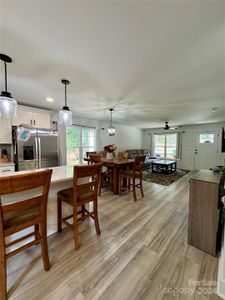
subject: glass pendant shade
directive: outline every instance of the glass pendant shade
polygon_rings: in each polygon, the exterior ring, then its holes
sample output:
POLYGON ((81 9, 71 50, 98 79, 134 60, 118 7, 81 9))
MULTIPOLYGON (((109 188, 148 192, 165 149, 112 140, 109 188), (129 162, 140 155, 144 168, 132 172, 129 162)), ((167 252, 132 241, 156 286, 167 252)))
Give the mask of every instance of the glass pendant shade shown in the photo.
POLYGON ((0 95, 0 117, 5 116, 12 117, 16 117, 17 111, 17 102, 13 98, 7 97, 0 95))
POLYGON ((107 130, 108 135, 110 136, 114 136, 116 133, 115 128, 113 127, 108 127, 107 130))
POLYGON ((116 130, 115 129, 112 125, 112 114, 113 110, 111 107, 109 110, 111 114, 110 117, 110 125, 107 129, 108 136, 114 136, 116 134, 116 130))
POLYGON ((58 123, 63 126, 71 126, 72 124, 72 113, 67 105, 67 85, 71 83, 68 80, 64 79, 63 78, 61 82, 65 85, 65 106, 63 106, 59 113, 59 118, 58 123))
POLYGON ((0 95, 0 117, 4 116, 7 117, 16 117, 17 109, 17 101, 12 98, 10 93, 7 90, 7 63, 11 63, 12 61, 12 59, 8 56, 4 54, 1 53, 0 55, 0 59, 4 62, 5 72, 5 91, 2 91, 0 95))
POLYGON ((63 107, 61 111, 60 109, 59 116, 59 124, 63 125, 64 126, 71 126, 72 124, 72 113, 67 106, 67 108, 65 107, 63 107))

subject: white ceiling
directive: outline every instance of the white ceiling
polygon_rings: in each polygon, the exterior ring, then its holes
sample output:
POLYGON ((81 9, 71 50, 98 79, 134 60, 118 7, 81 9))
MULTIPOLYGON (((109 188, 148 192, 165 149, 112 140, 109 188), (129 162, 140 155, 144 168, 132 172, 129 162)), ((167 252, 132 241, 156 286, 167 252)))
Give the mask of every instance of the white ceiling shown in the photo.
MULTIPOLYGON (((113 119, 117 122, 143 128, 162 126, 166 120, 172 125, 190 124, 221 121, 225 119, 225 1, 175 1, 23 1, 1 1, 1 52, 10 55, 14 62, 8 67, 9 81, 9 90, 20 103, 58 110, 64 103, 64 88, 61 83, 62 78, 70 79, 71 84, 68 88, 68 104, 75 115, 92 119, 109 120, 109 107, 114 107, 113 119), (47 103, 45 97, 54 97, 54 103, 47 103), (212 107, 219 107, 215 113, 211 111, 212 107)), ((3 64, 1 64, 1 88, 3 88, 3 64)))

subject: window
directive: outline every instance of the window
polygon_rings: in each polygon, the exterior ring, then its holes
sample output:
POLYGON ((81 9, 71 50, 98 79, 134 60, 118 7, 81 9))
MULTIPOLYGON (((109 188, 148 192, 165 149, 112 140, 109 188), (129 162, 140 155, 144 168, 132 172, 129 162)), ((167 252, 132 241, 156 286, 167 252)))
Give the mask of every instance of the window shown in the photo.
POLYGON ((174 159, 176 158, 177 150, 177 133, 172 133, 174 134, 155 134, 154 137, 154 155, 159 155, 161 158, 174 159))
POLYGON ((72 126, 66 128, 66 138, 67 160, 67 164, 76 164, 83 163, 83 157, 86 157, 86 152, 89 151, 95 151, 96 147, 96 129, 92 128, 84 127, 72 126))
POLYGON ((212 133, 202 133, 204 134, 200 134, 199 137, 199 143, 214 143, 214 134, 212 133))

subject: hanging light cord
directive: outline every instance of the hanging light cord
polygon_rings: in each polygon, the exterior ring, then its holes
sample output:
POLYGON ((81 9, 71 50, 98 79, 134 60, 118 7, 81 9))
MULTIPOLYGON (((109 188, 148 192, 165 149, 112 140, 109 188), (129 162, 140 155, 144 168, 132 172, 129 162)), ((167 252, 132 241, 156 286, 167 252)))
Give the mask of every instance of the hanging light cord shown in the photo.
POLYGON ((111 125, 110 125, 112 128, 112 110, 111 113, 111 125))
POLYGON ((5 70, 5 92, 7 92, 7 66, 6 62, 4 62, 5 70))
POLYGON ((65 105, 67 108, 67 84, 65 84, 65 105))

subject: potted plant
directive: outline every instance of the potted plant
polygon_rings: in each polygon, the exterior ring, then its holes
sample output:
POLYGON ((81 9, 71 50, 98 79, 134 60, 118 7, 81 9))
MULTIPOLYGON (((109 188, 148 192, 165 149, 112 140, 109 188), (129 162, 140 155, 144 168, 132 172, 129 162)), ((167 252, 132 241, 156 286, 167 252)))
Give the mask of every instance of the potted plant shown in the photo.
POLYGON ((113 153, 116 149, 117 151, 117 148, 115 144, 108 144, 110 145, 106 145, 105 144, 104 149, 107 153, 106 158, 109 159, 113 159, 114 155, 113 157, 113 153))

